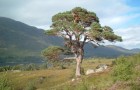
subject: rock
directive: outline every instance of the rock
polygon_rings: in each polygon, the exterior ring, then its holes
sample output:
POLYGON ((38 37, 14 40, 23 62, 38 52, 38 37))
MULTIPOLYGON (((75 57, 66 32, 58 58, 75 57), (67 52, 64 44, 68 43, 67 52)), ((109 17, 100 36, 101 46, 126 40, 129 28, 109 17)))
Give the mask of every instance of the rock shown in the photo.
POLYGON ((94 71, 97 72, 102 72, 106 69, 107 69, 108 66, 105 64, 101 64, 96 67, 97 69, 94 71))
POLYGON ((21 72, 21 70, 12 70, 12 72, 17 73, 17 72, 21 72))
POLYGON ((105 64, 101 64, 97 66, 96 69, 101 68, 107 69, 108 65, 105 64))
POLYGON ((88 75, 96 72, 92 69, 88 69, 86 72, 86 75, 88 75))
POLYGON ((70 81, 74 82, 77 81, 81 81, 82 80, 81 77, 77 77, 75 78, 74 78, 70 81))
POLYGON ((44 80, 46 77, 45 76, 41 76, 40 79, 40 80, 44 80))
POLYGON ((96 72, 103 72, 105 70, 103 68, 99 68, 94 71, 96 72))
POLYGON ((89 69, 86 71, 86 75, 88 75, 94 73, 102 72, 108 68, 109 67, 105 64, 101 64, 97 66, 95 70, 91 69, 89 69))
POLYGON ((39 83, 41 84, 45 81, 43 80, 47 77, 42 76, 40 77, 39 78, 39 83))
POLYGON ((76 80, 73 78, 72 81, 73 82, 76 80))

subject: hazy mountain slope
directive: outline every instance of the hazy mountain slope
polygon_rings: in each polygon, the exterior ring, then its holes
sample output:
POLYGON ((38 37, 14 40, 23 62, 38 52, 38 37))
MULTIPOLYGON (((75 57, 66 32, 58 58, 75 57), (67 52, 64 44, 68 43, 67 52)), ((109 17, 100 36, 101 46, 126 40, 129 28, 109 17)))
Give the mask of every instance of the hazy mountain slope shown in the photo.
POLYGON ((107 46, 109 45, 105 46, 100 46, 96 48, 93 48, 92 44, 87 44, 85 47, 86 51, 85 49, 85 56, 87 57, 91 56, 89 57, 105 57, 112 58, 117 57, 123 55, 129 55, 133 54, 133 52, 127 49, 125 49, 121 47, 111 45, 107 46), (92 56, 91 54, 92 52, 92 56))
POLYGON ((13 20, 8 18, 0 17, 0 62, 9 62, 9 61, 13 62, 18 61, 22 61, 24 62, 25 60, 29 61, 41 59, 40 56, 40 54, 41 50, 51 45, 63 45, 63 40, 60 38, 52 36, 48 36, 44 34, 44 30, 38 29, 38 28, 27 25, 18 21, 13 20))
POLYGON ((139 48, 135 48, 130 50, 135 53, 139 53, 140 51, 140 49, 139 48))
MULTIPOLYGON (((26 25, 26 24, 16 21, 15 21, 11 19, 1 17, 0 20, 0 48, 3 48, 6 52, 6 50, 12 50, 13 53, 14 50, 25 51, 29 51, 34 52, 39 51, 43 49, 48 46, 56 44, 57 45, 61 45, 63 44, 59 42, 63 40, 62 39, 53 37, 52 36, 48 36, 44 34, 44 30, 38 29, 34 27, 26 25)), ((18 53, 17 51, 16 55, 18 53)), ((11 51, 7 51, 9 52, 11 51)))
MULTIPOLYGON (((23 62, 28 61, 26 62, 38 61, 41 59, 40 56, 40 52, 45 48, 51 45, 56 45, 63 46, 63 39, 58 37, 50 36, 48 36, 44 34, 44 30, 36 28, 37 27, 30 26, 21 22, 13 20, 8 18, 2 17, 0 17, 0 62, 2 63, 11 61, 12 62, 22 61, 23 62)), ((117 57, 121 55, 128 55, 132 54, 137 51, 135 50, 128 50, 121 47, 113 46, 114 45, 104 46, 99 46, 98 48, 94 48, 91 44, 86 44, 84 48, 85 48, 85 57, 117 57)))

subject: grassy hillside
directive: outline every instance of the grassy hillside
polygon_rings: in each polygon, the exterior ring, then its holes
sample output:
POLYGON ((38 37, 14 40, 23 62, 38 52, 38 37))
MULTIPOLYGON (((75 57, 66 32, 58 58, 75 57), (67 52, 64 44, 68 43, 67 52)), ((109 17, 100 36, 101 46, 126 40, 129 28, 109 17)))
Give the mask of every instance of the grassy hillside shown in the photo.
MULTIPOLYGON (((94 69, 100 64, 106 64, 109 66, 108 69, 102 72, 90 74, 91 75, 81 75, 83 76, 79 79, 74 81, 71 80, 74 78, 74 73, 75 63, 72 64, 65 69, 52 68, 50 69, 45 70, 25 71, 13 71, 1 72, 0 75, 0 88, 12 88, 7 90, 11 90, 21 90, 140 90, 140 71, 139 73, 140 67, 140 54, 135 55, 126 57, 122 57, 115 59, 102 59, 100 58, 96 59, 92 59, 84 60, 82 66, 84 69, 85 73, 87 69, 94 69)), ((2 90, 6 90, 8 89, 4 89, 2 90)))

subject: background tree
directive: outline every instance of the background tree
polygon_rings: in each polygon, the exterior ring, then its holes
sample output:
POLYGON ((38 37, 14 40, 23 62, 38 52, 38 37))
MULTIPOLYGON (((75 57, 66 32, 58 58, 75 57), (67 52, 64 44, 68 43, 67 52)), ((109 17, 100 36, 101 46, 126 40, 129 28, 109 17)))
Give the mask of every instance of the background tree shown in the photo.
POLYGON ((57 46, 49 46, 48 48, 44 49, 41 53, 46 59, 47 57, 47 62, 53 65, 54 66, 56 66, 60 61, 60 55, 62 54, 63 50, 61 47, 57 46))
POLYGON ((97 46, 105 40, 107 40, 111 42, 118 41, 122 41, 121 37, 114 34, 113 29, 108 26, 104 26, 102 27, 99 22, 99 19, 94 12, 87 11, 86 9, 80 7, 76 7, 70 11, 62 12, 64 13, 59 13, 53 16, 52 18, 52 22, 51 29, 46 31, 46 34, 50 35, 54 35, 63 37, 65 41, 65 46, 66 46, 71 49, 71 50, 74 54, 76 58, 77 65, 76 66, 76 77, 81 75, 80 72, 80 67, 83 59, 84 53, 84 49, 83 49, 86 42, 90 42, 95 46, 97 46))

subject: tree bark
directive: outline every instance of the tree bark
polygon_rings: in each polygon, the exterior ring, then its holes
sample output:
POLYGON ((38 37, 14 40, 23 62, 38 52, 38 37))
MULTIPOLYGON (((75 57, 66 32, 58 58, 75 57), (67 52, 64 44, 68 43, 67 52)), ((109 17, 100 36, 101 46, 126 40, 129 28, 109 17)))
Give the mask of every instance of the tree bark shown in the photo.
POLYGON ((83 49, 81 49, 79 55, 76 55, 76 74, 75 72, 76 77, 80 77, 81 75, 81 65, 83 58, 83 52, 84 54, 83 49))
POLYGON ((76 64, 77 62, 76 67, 76 77, 80 77, 81 75, 80 70, 81 72, 80 68, 81 70, 81 61, 82 61, 79 55, 77 58, 76 56, 76 64))

